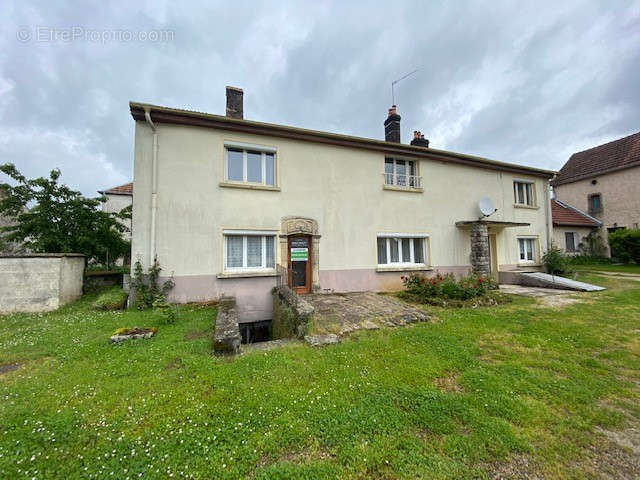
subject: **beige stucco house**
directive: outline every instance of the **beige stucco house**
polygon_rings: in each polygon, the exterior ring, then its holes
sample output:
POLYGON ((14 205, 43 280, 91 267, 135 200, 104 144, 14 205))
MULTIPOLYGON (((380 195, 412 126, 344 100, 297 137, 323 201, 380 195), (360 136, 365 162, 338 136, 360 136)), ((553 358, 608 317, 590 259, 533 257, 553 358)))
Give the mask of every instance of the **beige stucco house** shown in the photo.
POLYGON ((608 250, 608 233, 619 228, 638 228, 640 223, 640 194, 637 189, 640 184, 640 132, 572 155, 552 182, 556 198, 594 217, 602 223, 599 233, 608 250))
POLYGON ((225 294, 237 297, 240 320, 247 322, 272 318, 271 290, 280 277, 299 293, 318 291, 381 291, 401 288, 401 276, 410 272, 466 274, 471 271, 496 275, 499 270, 536 269, 551 237, 549 182, 554 172, 431 148, 418 131, 410 145, 400 142, 400 116, 393 107, 385 120, 385 140, 362 138, 251 121, 243 118, 242 90, 227 87, 227 116, 207 114, 132 102, 129 107, 135 122, 135 135, 132 258, 148 266, 156 254, 165 274, 173 273, 175 284, 169 300, 181 302, 211 300, 225 294), (486 196, 497 210, 483 221, 477 202, 486 196))
MULTIPOLYGON (((133 181, 125 184, 99 191, 97 191, 107 199, 102 205, 103 211, 109 213, 117 213, 130 206, 133 204, 133 181)), ((131 220, 126 221, 121 220, 129 230, 123 233, 126 240, 131 240, 131 220)))

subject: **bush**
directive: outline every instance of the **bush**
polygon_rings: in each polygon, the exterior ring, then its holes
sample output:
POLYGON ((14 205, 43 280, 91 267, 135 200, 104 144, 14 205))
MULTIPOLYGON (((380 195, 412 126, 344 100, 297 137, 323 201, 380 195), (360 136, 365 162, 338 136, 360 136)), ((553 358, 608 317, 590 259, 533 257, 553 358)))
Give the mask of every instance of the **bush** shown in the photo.
POLYGON ((554 275, 567 273, 568 269, 569 261, 568 257, 564 251, 555 245, 552 245, 543 256, 542 259, 546 272, 554 275))
POLYGON ((568 259, 569 265, 579 265, 602 264, 608 264, 612 263, 611 259, 607 257, 585 254, 579 254, 574 256, 569 256, 568 259))
POLYGON ((135 305, 137 309, 142 310, 154 307, 154 303, 166 302, 166 298, 168 293, 175 285, 172 277, 165 281, 161 288, 158 282, 161 270, 162 270, 156 257, 146 276, 144 273, 140 261, 136 261, 134 268, 134 273, 132 279, 132 287, 135 294, 135 305))
POLYGON ((93 308, 97 310, 103 310, 107 311, 114 310, 121 310, 125 308, 127 299, 127 295, 121 287, 117 286, 111 288, 99 295, 97 299, 93 304, 93 308))
POLYGON ((640 265, 640 229, 621 229, 610 233, 609 236, 609 244, 611 249, 619 260, 625 263, 629 263, 632 261, 640 265))
POLYGON ((420 298, 442 298, 458 300, 466 300, 485 295, 489 290, 493 290, 497 288, 497 284, 489 277, 473 275, 461 278, 458 281, 453 274, 442 275, 438 273, 436 276, 428 278, 422 275, 412 274, 407 277, 401 277, 407 293, 420 298))

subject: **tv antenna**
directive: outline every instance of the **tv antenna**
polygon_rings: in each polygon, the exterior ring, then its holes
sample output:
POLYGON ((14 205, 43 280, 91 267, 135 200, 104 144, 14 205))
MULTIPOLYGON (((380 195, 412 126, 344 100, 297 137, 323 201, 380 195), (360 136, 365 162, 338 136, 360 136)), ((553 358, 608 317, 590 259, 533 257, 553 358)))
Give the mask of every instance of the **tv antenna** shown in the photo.
POLYGON ((392 93, 392 105, 395 105, 395 97, 394 88, 396 84, 410 76, 418 71, 420 69, 417 69, 407 74, 396 80, 392 81, 391 85, 392 93))

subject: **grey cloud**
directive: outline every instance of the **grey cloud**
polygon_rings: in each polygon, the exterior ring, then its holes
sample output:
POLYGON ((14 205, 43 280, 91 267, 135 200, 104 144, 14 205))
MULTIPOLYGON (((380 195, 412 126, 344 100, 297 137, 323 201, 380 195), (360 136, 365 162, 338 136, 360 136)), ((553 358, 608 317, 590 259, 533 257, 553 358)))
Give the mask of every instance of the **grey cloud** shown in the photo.
POLYGON ((129 99, 216 113, 224 113, 224 86, 230 84, 244 87, 247 118, 381 139, 385 113, 390 104, 390 81, 418 67, 419 72, 398 85, 396 98, 402 118, 403 141, 408 141, 414 128, 422 130, 434 146, 558 170, 571 152, 640 130, 640 101, 636 91, 640 80, 640 10, 635 2, 413 2, 390 4, 371 2, 242 2, 150 2, 142 7, 128 3, 70 2, 63 5, 9 1, 0 20, 0 162, 13 161, 28 175, 43 175, 56 166, 62 168, 64 180, 87 194, 128 180, 132 174, 133 122, 128 113, 129 99), (19 26, 82 27, 95 30, 127 29, 131 31, 172 30, 174 39, 165 42, 119 41, 22 42, 16 37, 19 26))

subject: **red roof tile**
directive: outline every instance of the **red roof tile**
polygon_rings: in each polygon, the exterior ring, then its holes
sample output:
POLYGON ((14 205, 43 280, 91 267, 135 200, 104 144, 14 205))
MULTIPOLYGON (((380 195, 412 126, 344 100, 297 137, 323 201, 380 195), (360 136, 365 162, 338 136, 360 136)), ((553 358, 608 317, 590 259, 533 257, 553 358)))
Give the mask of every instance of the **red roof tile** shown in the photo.
POLYGON ((596 176, 607 172, 640 165, 640 132, 628 136, 572 155, 552 182, 554 186, 596 176))
POLYGON ((99 193, 106 194, 133 195, 133 182, 129 183, 118 186, 105 190, 99 192, 99 193))
POLYGON ((554 199, 551 201, 552 213, 552 221, 554 226, 575 226, 598 227, 602 224, 599 221, 585 213, 567 204, 554 199))

